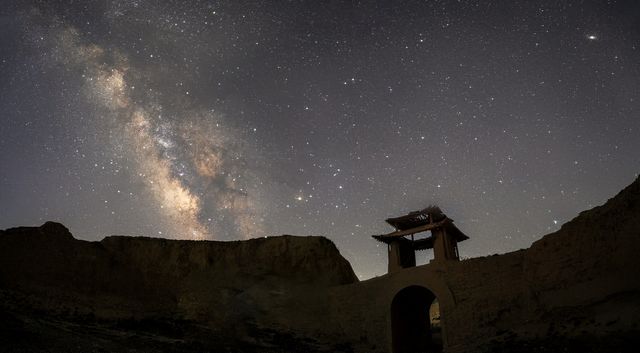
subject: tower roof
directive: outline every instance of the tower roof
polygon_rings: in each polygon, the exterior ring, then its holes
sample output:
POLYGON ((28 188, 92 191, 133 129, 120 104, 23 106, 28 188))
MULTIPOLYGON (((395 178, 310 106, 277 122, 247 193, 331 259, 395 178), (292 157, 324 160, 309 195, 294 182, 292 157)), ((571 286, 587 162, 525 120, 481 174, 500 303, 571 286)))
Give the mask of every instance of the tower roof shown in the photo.
POLYGON ((387 220, 385 221, 397 230, 405 230, 440 221, 446 218, 438 206, 430 206, 421 210, 411 212, 406 215, 398 217, 385 219, 387 220))
POLYGON ((438 228, 442 228, 457 242, 463 241, 470 238, 453 224, 453 220, 449 218, 436 206, 430 206, 422 210, 411 212, 403 216, 393 218, 389 218, 385 221, 395 228, 395 231, 387 234, 379 235, 373 235, 372 237, 377 240, 388 244, 394 241, 412 241, 414 250, 421 250, 433 248, 433 244, 434 238, 431 236, 423 239, 411 240, 404 238, 407 235, 411 235, 422 232, 433 230, 438 228))

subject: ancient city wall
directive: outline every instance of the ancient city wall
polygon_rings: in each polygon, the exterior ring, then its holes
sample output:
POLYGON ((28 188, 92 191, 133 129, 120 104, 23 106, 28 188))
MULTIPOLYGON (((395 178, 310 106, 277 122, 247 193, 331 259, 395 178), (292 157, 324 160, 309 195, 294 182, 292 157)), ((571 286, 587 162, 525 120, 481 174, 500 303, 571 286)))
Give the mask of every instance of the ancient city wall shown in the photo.
POLYGON ((531 248, 506 254, 472 259, 444 264, 434 263, 404 270, 360 283, 334 288, 331 293, 334 320, 361 352, 392 351, 391 304, 393 298, 401 289, 414 285, 423 286, 435 294, 440 302, 446 352, 471 351, 498 343, 558 336, 566 337, 581 336, 600 337, 616 332, 636 331, 640 329, 640 204, 640 181, 636 181, 604 205, 582 213, 559 230, 534 243, 531 248))
POLYGON ((61 224, 47 223, 40 227, 15 228, 0 232, 0 337, 10 341, 22 333, 32 338, 17 343, 17 351, 64 351, 68 344, 93 350, 99 333, 103 351, 120 351, 134 345, 154 351, 169 350, 189 352, 206 350, 281 352, 283 346, 292 352, 398 352, 404 339, 412 339, 402 316, 414 310, 428 310, 423 301, 438 299, 443 330, 441 337, 446 352, 500 351, 495 347, 552 338, 588 338, 590 347, 604 341, 605 348, 591 351, 619 350, 630 338, 640 336, 640 179, 605 204, 585 212, 525 250, 505 254, 465 260, 433 263, 358 282, 351 268, 330 240, 320 237, 300 237, 284 236, 238 242, 202 242, 126 237, 109 237, 100 242, 77 241, 61 224), (60 322, 74 326, 73 330, 60 329, 60 322), (411 302, 400 307, 398 297, 411 302))

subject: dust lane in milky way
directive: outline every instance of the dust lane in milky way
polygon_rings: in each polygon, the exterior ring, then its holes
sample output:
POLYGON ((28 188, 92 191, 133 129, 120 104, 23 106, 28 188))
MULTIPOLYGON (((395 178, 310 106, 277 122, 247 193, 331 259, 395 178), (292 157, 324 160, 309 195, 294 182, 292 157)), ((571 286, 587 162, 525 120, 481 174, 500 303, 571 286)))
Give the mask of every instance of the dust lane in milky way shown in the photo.
POLYGON ((135 85, 130 82, 140 75, 124 54, 116 48, 106 49, 95 44, 83 42, 82 36, 75 28, 50 24, 48 31, 52 37, 51 50, 56 53, 55 58, 68 70, 80 74, 84 81, 82 89, 88 102, 95 105, 100 112, 97 116, 106 121, 106 128, 110 137, 111 146, 107 145, 105 149, 121 148, 124 152, 118 157, 133 160, 135 177, 144 181, 146 191, 152 195, 162 214, 167 217, 170 231, 164 235, 192 239, 218 239, 216 222, 202 213, 208 207, 226 213, 234 225, 226 230, 233 238, 246 238, 264 234, 256 217, 256 192, 249 192, 245 180, 238 179, 251 175, 249 171, 239 169, 237 164, 242 161, 244 151, 233 142, 232 130, 221 128, 220 119, 212 112, 193 111, 184 103, 178 108, 179 116, 169 119, 163 106, 155 96, 152 89, 146 90, 144 84, 135 85), (144 91, 133 98, 131 92, 135 89, 144 91))

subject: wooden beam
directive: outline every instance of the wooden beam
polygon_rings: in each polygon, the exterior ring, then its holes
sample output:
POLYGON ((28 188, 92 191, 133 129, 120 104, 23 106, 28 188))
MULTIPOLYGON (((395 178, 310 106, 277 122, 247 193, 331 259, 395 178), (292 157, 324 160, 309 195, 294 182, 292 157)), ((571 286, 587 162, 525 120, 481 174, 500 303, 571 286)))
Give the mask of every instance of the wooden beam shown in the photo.
POLYGON ((382 235, 380 237, 400 237, 408 235, 412 235, 418 233, 431 230, 437 228, 441 227, 450 222, 452 222, 448 217, 443 220, 438 222, 428 224, 414 228, 409 229, 401 231, 397 231, 382 235))

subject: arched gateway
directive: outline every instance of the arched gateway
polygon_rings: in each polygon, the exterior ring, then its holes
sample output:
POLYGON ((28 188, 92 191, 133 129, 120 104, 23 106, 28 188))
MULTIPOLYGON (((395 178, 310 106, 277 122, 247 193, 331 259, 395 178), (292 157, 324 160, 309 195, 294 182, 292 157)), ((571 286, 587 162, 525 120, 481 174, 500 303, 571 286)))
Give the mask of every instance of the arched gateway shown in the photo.
POLYGON ((394 297, 391 304, 392 353, 409 353, 442 352, 442 342, 439 322, 440 322, 438 303, 435 294, 423 286, 413 285, 400 290, 394 297))
POLYGON ((391 337, 391 349, 393 353, 410 353, 441 352, 443 347, 448 345, 447 337, 441 332, 440 319, 440 303, 444 312, 451 309, 455 304, 451 291, 441 277, 440 271, 429 271, 430 268, 438 267, 444 269, 447 263, 459 261, 459 257, 457 243, 469 238, 436 206, 430 206, 422 210, 411 212, 403 216, 385 219, 387 223, 396 229, 392 232, 380 235, 373 235, 373 238, 388 245, 388 270, 392 287, 387 298, 391 303, 390 319, 391 337), (416 266, 415 251, 434 249, 434 259, 429 263, 420 269, 410 269, 416 266), (415 234, 422 234, 430 232, 430 236, 416 238, 415 234), (436 298, 435 292, 442 298, 436 298))

